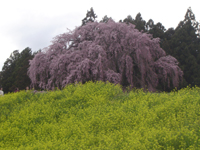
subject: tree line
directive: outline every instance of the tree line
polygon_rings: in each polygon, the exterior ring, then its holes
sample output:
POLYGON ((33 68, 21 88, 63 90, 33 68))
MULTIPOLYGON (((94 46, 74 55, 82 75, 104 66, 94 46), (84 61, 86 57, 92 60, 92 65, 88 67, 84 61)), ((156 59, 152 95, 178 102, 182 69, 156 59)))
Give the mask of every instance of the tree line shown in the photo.
MULTIPOLYGON (((160 38, 159 46, 165 51, 166 55, 170 55, 176 59, 166 59, 162 61, 172 61, 170 60, 178 61, 178 66, 174 65, 170 68, 173 69, 179 67, 183 72, 183 78, 178 87, 180 89, 186 87, 187 85, 196 86, 194 85, 200 86, 200 35, 199 37, 200 31, 199 23, 195 20, 195 16, 191 8, 188 8, 185 15, 185 19, 180 22, 176 28, 170 28, 166 30, 164 26, 159 22, 155 24, 152 18, 147 21, 144 20, 139 12, 134 19, 130 14, 124 19, 119 21, 119 23, 127 24, 127 26, 134 25, 136 29, 144 35, 151 34, 152 36, 149 40, 154 38, 160 38)), ((26 47, 20 54, 18 50, 13 51, 8 59, 4 63, 4 65, 0 74, 0 87, 3 87, 5 93, 12 92, 18 87, 21 90, 25 89, 25 87, 30 86, 32 83, 31 77, 27 73, 31 66, 30 60, 36 59, 34 58, 39 56, 40 51, 33 53, 30 47, 26 47)), ((176 75, 172 74, 170 78, 164 82, 161 82, 162 78, 159 78, 158 84, 156 89, 162 91, 171 91, 174 87, 172 83, 174 82, 172 77, 176 75), (170 83, 171 87, 167 85, 170 83)), ((87 13, 85 18, 82 21, 82 25, 76 30, 83 30, 83 28, 86 28, 87 24, 96 22, 97 15, 94 12, 92 7, 87 13)), ((129 79, 127 76, 125 71, 121 71, 122 76, 124 85, 128 85, 135 79, 129 79)), ((99 23, 108 23, 112 18, 105 15, 99 23)), ((84 47, 77 46, 81 42, 72 42, 68 47, 75 47, 86 48, 84 47)), ((130 54, 131 57, 125 56, 123 58, 134 62, 134 55, 130 54)), ((93 35, 89 35, 83 40, 87 41, 92 41, 93 35)), ((36 77, 38 81, 42 81, 42 75, 37 74, 36 77)), ((53 49, 57 49, 54 46, 59 47, 58 42, 53 45, 53 49)), ((43 81, 44 86, 49 80, 45 78, 43 81)), ((118 56, 115 60, 115 64, 117 65, 117 59, 122 59, 118 56)), ((119 67, 115 67, 117 68, 116 73, 120 73, 119 67)), ((52 78, 52 83, 56 83, 55 78, 52 78)), ((41 88, 38 83, 34 88, 41 88)), ((143 74, 135 74, 135 78, 143 74)), ((156 62, 160 57, 155 57, 156 62)), ((113 40, 115 40, 115 36, 113 35, 113 40)), ((140 69, 136 67, 135 70, 140 69)), ((50 78, 49 74, 46 75, 50 78)), ((76 40, 82 40, 77 38, 76 40)), ((109 73, 113 75, 115 74, 109 73)))

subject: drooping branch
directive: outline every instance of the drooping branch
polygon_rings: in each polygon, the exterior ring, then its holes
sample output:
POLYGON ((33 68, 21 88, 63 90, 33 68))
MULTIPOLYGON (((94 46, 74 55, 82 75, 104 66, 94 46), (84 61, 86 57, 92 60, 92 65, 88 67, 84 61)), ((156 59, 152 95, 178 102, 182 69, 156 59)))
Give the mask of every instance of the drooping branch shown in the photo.
POLYGON ((29 76, 32 80, 32 84, 38 84, 42 87, 49 88, 59 85, 63 87, 67 84, 77 82, 85 82, 91 80, 95 81, 96 80, 108 81, 114 83, 119 83, 125 85, 130 85, 133 87, 143 87, 147 86, 150 91, 155 91, 159 81, 162 77, 162 82, 166 82, 167 78, 172 78, 173 82, 173 86, 177 86, 182 77, 183 74, 175 60, 172 56, 167 56, 164 50, 159 47, 159 39, 155 39, 149 34, 139 32, 132 24, 117 23, 110 19, 107 23, 92 22, 77 28, 74 30, 60 35, 54 38, 51 45, 36 55, 34 59, 30 61, 29 76))

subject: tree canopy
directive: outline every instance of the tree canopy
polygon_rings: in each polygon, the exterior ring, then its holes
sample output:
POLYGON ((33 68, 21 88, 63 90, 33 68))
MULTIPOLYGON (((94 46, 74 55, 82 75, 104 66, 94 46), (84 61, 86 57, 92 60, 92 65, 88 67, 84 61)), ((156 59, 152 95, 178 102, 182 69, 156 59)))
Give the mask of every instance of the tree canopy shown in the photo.
POLYGON ((39 85, 40 88, 51 89, 55 87, 63 87, 70 83, 79 82, 85 83, 85 82, 90 80, 95 81, 99 80, 106 81, 124 86, 129 86, 133 87, 144 88, 147 86, 148 90, 155 91, 160 81, 161 82, 168 82, 169 87, 171 79, 173 87, 177 87, 182 78, 183 73, 178 66, 178 62, 173 56, 167 56, 164 50, 160 47, 158 38, 153 38, 152 35, 146 33, 142 33, 135 28, 135 25, 131 24, 117 23, 110 19, 107 23, 101 22, 89 22, 83 26, 81 26, 72 31, 56 36, 51 45, 40 52, 30 61, 30 66, 28 70, 28 74, 32 82, 32 86, 39 85))
POLYGON ((200 43, 199 34, 198 30, 199 30, 198 24, 200 24, 195 20, 195 16, 192 11, 190 7, 185 14, 185 19, 179 23, 179 24, 175 30, 173 29, 168 29, 165 33, 166 40, 165 41, 162 45, 166 52, 174 57, 178 60, 180 64, 180 68, 183 70, 184 74, 183 79, 184 83, 183 85, 184 87, 190 84, 192 86, 196 86, 194 85, 200 86, 200 64, 199 60, 200 56, 200 43))
POLYGON ((0 84, 3 88, 5 93, 12 92, 18 87, 20 90, 25 89, 25 87, 30 85, 31 83, 30 79, 27 74, 27 70, 29 66, 29 60, 33 58, 34 56, 32 53, 31 49, 27 47, 20 53, 19 50, 16 50, 12 52, 10 56, 5 62, 1 73, 0 74, 0 84))
POLYGON ((31 83, 36 89, 38 85, 42 88, 64 87, 66 84, 78 81, 83 83, 89 80, 98 80, 109 81, 115 83, 119 83, 125 87, 130 85, 133 87, 144 88, 144 86, 151 90, 170 91, 179 85, 178 89, 186 87, 187 85, 196 86, 200 86, 200 24, 195 20, 195 16, 190 6, 186 12, 184 20, 181 21, 176 28, 170 28, 166 30, 164 26, 161 22, 155 23, 152 18, 147 22, 141 18, 143 17, 139 12, 134 19, 130 15, 122 21, 121 19, 118 23, 114 22, 112 18, 105 15, 100 22, 96 21, 97 16, 92 8, 87 12, 86 16, 82 21, 82 25, 74 30, 55 37, 52 44, 46 48, 37 52, 38 54, 31 54, 30 48, 27 48, 21 53, 16 49, 5 62, 2 70, 0 73, 0 87, 3 87, 5 92, 12 92, 17 85, 22 90, 31 83), (30 62, 31 68, 28 63, 35 55, 35 58, 30 62), (27 75, 27 69, 29 66, 29 78, 27 75), (182 78, 183 82, 180 82, 182 78))
POLYGON ((89 12, 88 10, 86 16, 82 21, 82 26, 86 24, 88 22, 94 22, 97 17, 97 16, 94 12, 93 8, 91 8, 89 12))

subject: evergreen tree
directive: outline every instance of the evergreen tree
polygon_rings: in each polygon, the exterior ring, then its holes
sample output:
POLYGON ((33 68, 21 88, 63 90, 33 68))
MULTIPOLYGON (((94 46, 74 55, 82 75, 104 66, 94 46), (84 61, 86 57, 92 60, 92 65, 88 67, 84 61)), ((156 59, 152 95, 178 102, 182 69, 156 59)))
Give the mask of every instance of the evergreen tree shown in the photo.
POLYGON ((149 19, 148 23, 147 21, 145 28, 146 26, 146 31, 149 31, 153 29, 154 25, 154 21, 151 19, 149 19))
POLYGON ((10 92, 12 92, 14 89, 15 88, 13 84, 15 81, 16 71, 15 73, 16 62, 20 55, 18 50, 14 50, 16 51, 13 51, 8 59, 6 60, 2 69, 2 85, 5 93, 10 92))
MULTIPOLYGON (((175 32, 174 28, 169 28, 165 33, 164 31, 164 36, 163 40, 161 44, 161 46, 165 51, 167 55, 172 55, 173 57, 172 52, 173 54, 172 50, 173 52, 173 47, 171 46, 169 41, 171 40, 175 32)), ((163 34, 161 34, 162 36, 163 38, 163 34)))
POLYGON ((138 13, 135 18, 134 23, 136 26, 135 28, 139 30, 140 31, 145 31, 146 21, 143 20, 141 15, 142 14, 138 13))
POLYGON ((107 17, 107 15, 105 15, 100 22, 102 22, 106 23, 110 20, 114 20, 110 17, 107 17))
POLYGON ((0 89, 2 86, 2 79, 3 75, 2 77, 2 71, 0 71, 0 89))
POLYGON ((10 56, 5 62, 2 70, 1 75, 0 83, 3 88, 5 93, 12 92, 18 87, 21 90, 25 89, 25 87, 30 85, 30 80, 27 74, 27 69, 29 66, 29 60, 33 58, 33 56, 32 52, 30 48, 25 48, 20 54, 18 50, 13 51, 10 56))
POLYGON ((184 20, 180 22, 178 26, 175 30, 171 29, 169 29, 165 34, 165 38, 167 39, 163 48, 166 50, 167 54, 174 56, 179 62, 179 66, 180 66, 184 73, 184 84, 181 86, 184 87, 190 84, 192 86, 196 85, 200 87, 200 78, 199 80, 200 74, 200 64, 198 60, 200 49, 200 42, 197 33, 197 24, 198 24, 195 19, 195 17, 191 9, 192 8, 189 8, 186 13, 185 18, 184 20))
POLYGON ((165 39, 169 41, 169 39, 170 41, 175 32, 175 29, 173 28, 169 28, 165 33, 165 39))
POLYGON ((145 31, 146 25, 146 21, 143 20, 141 15, 142 14, 138 13, 135 18, 134 20, 131 15, 128 15, 127 18, 126 18, 122 21, 127 24, 131 24, 130 23, 135 25, 135 28, 139 30, 140 31, 145 31))
POLYGON ((186 12, 184 20, 180 22, 177 28, 177 29, 181 28, 186 24, 187 24, 189 21, 191 25, 194 29, 196 34, 200 33, 198 32, 199 30, 199 23, 196 21, 195 16, 195 15, 192 10, 190 6, 187 10, 187 12, 186 12))
POLYGON ((147 29, 148 33, 152 34, 154 38, 155 38, 159 37, 161 40, 161 44, 164 38, 165 34, 165 32, 166 30, 164 26, 159 22, 155 25, 153 24, 153 20, 149 20, 151 21, 147 23, 152 25, 151 26, 147 25, 145 26, 148 27, 149 30, 148 31, 147 29))
POLYGON ((30 79, 27 74, 28 69, 29 65, 29 60, 33 59, 33 55, 31 49, 27 47, 27 48, 24 49, 20 54, 20 59, 17 60, 19 61, 17 61, 15 70, 16 72, 16 78, 14 84, 15 86, 16 84, 19 89, 25 89, 28 85, 29 87, 31 83, 30 79))
POLYGON ((128 14, 127 18, 124 19, 123 22, 129 24, 129 23, 134 24, 135 24, 135 21, 130 14, 129 16, 128 14))
POLYGON ((89 12, 88 10, 86 16, 82 21, 82 26, 85 25, 86 25, 86 23, 90 22, 94 22, 97 17, 97 16, 94 12, 93 8, 91 8, 89 12))

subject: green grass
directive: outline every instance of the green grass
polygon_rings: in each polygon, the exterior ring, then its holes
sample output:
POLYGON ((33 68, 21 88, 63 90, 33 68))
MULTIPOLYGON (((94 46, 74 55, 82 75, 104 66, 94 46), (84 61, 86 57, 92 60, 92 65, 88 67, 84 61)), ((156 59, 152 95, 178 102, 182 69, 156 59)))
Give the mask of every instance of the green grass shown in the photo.
POLYGON ((0 98, 0 150, 44 150, 42 149, 63 150, 90 149, 109 150, 114 149, 119 150, 123 149, 146 150, 152 149, 159 150, 193 149, 196 150, 200 149, 200 87, 182 89, 177 92, 165 93, 146 93, 141 90, 137 90, 124 93, 120 87, 109 83, 98 82, 96 83, 89 82, 85 84, 68 85, 65 89, 51 92, 33 94, 35 93, 22 91, 18 93, 13 93, 7 94, 0 98))

